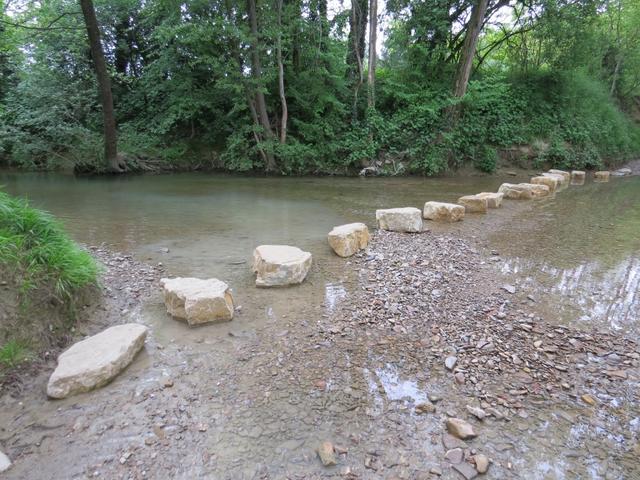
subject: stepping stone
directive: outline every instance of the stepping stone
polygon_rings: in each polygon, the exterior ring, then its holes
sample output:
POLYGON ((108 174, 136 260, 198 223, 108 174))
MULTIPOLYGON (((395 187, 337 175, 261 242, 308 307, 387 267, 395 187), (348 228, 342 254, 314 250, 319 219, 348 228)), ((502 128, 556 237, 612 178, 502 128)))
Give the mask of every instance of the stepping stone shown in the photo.
POLYGON ((586 176, 586 172, 582 171, 577 171, 575 170, 571 172, 571 184, 578 185, 583 185, 585 182, 586 176))
POLYGON ((174 317, 186 320, 189 325, 196 325, 205 323, 229 321, 234 317, 234 303, 228 284, 217 279, 211 279, 185 278, 179 277, 177 278, 163 278, 160 282, 163 289, 165 305, 168 313, 174 317))
POLYGON ((334 227, 328 235, 328 243, 337 255, 344 257, 348 257, 353 255, 368 245, 370 238, 369 232, 367 226, 363 223, 353 223, 334 227))
POLYGON ((555 169, 552 169, 548 170, 548 173, 562 176, 564 178, 564 182, 562 183, 569 183, 571 176, 569 172, 561 170, 555 169))
POLYGON ((389 231, 415 233, 422 231, 422 213, 419 209, 412 207, 405 207, 403 208, 381 209, 376 211, 376 217, 378 228, 389 231))
POLYGON ((58 365, 48 381, 47 392, 49 397, 59 399, 101 387, 109 382, 130 364, 137 353, 144 345, 148 330, 144 325, 130 323, 111 327, 96 335, 87 338, 75 344, 58 357, 58 365))
POLYGON ((312 264, 312 257, 311 253, 303 251, 296 247, 284 245, 261 245, 254 250, 253 259, 253 272, 256 273, 256 286, 263 287, 285 286, 302 283, 306 277, 312 264))
POLYGON ((594 173, 594 179, 595 181, 604 182, 608 182, 610 178, 610 172, 608 171, 598 171, 594 173))
POLYGON ((499 187, 499 193, 504 193, 504 198, 511 199, 529 199, 546 196, 550 194, 549 187, 544 185, 525 183, 516 184, 504 183, 499 187))
POLYGON ((464 207, 466 213, 487 213, 488 209, 488 202, 486 198, 476 195, 466 195, 468 196, 463 196, 458 199, 458 203, 464 207))
POLYGON ((555 188, 559 189, 564 186, 568 185, 568 183, 565 176, 559 174, 553 173, 545 172, 540 175, 544 177, 555 179, 557 183, 557 187, 555 188))
POLYGON ((0 473, 4 472, 10 468, 12 464, 10 460, 7 455, 0 451, 0 473))
POLYGON ((423 211, 423 218, 429 220, 440 222, 456 222, 462 220, 465 214, 465 209, 462 205, 440 202, 430 201, 425 203, 423 211))
POLYGON ((476 195, 476 196, 487 199, 488 208, 500 208, 504 196, 502 193, 488 192, 482 192, 476 195))
POLYGON ((548 186, 551 193, 555 192, 559 186, 559 185, 563 183, 563 178, 555 176, 547 175, 540 176, 531 177, 530 182, 531 184, 535 184, 544 185, 548 186))

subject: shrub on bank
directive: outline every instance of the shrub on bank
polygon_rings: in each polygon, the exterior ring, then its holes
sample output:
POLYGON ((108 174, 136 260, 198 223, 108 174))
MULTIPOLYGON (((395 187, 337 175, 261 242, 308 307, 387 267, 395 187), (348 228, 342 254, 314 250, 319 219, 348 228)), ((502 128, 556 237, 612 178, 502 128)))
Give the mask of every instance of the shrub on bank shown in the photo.
POLYGON ((73 312, 76 296, 84 287, 97 284, 99 268, 94 259, 70 239, 58 221, 49 214, 29 206, 28 202, 0 191, 0 271, 3 282, 0 303, 3 313, 0 319, 0 367, 12 366, 25 356, 26 349, 31 342, 38 343, 40 337, 52 335, 55 314, 48 310, 61 305, 67 313, 73 312))

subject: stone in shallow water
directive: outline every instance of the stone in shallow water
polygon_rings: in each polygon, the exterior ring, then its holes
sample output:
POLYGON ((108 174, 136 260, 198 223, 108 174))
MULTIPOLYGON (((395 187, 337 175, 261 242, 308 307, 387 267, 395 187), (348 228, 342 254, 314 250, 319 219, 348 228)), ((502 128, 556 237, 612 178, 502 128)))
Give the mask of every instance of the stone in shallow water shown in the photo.
POLYGON ((605 182, 609 181, 610 177, 610 172, 608 171, 598 171, 594 173, 594 180, 596 181, 605 182))
POLYGON ((48 396, 54 398, 64 398, 79 393, 88 391, 106 384, 129 365, 138 351, 143 347, 148 330, 145 326, 138 324, 125 324, 111 327, 98 334, 80 341, 61 354, 58 359, 58 365, 49 380, 47 388, 48 396))
POLYGON ((376 210, 376 218, 379 229, 390 231, 412 233, 422 232, 422 213, 419 209, 412 207, 404 207, 402 208, 396 208, 376 210))
POLYGON ((9 469, 12 465, 10 460, 7 455, 0 451, 0 473, 1 473, 9 469))
POLYGON ((544 185, 525 183, 516 184, 504 183, 499 187, 499 193, 504 193, 504 198, 511 199, 529 199, 546 196, 550 193, 549 187, 544 185))
POLYGON ((561 182, 559 178, 555 176, 546 176, 537 176, 530 179, 530 184, 536 184, 545 185, 549 187, 550 192, 555 192, 561 182))
POLYGON ((227 284, 217 279, 211 279, 185 278, 179 277, 170 279, 165 277, 160 281, 164 291, 164 300, 168 313, 175 317, 186 320, 189 325, 195 325, 212 322, 230 321, 233 317, 234 311, 233 299, 227 284))
POLYGON ((464 206, 450 203, 431 201, 425 203, 423 211, 423 218, 429 220, 440 222, 456 222, 461 220, 464 218, 465 210, 464 206))
POLYGON ((328 242, 336 254, 342 257, 348 257, 353 255, 368 245, 370 238, 369 232, 367 226, 363 223, 353 223, 334 227, 328 235, 328 242))
POLYGON ((561 170, 555 169, 551 169, 547 171, 549 172, 547 173, 552 174, 558 175, 564 178, 564 182, 562 183, 567 183, 570 181, 571 175, 569 172, 561 170))
POLYGON ((482 192, 476 195, 487 200, 487 204, 488 208, 500 208, 504 196, 502 193, 488 192, 482 192))
POLYGON ((312 264, 312 254, 296 247, 284 245, 261 245, 254 250, 253 263, 253 272, 256 273, 256 286, 265 287, 293 285, 302 283, 305 279, 312 264))
POLYGON ((571 183, 575 185, 581 185, 585 183, 586 173, 587 172, 575 170, 571 172, 571 183))
POLYGON ((458 199, 458 203, 463 206, 464 206, 466 213, 487 213, 488 207, 488 203, 487 199, 478 195, 466 195, 468 196, 463 196, 458 199))

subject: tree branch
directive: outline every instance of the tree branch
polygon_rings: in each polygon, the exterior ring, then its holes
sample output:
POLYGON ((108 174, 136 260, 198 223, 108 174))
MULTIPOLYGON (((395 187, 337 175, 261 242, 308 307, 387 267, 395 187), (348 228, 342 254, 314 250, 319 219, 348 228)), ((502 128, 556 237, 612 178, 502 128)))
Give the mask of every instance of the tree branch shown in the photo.
POLYGON ((11 26, 16 28, 20 28, 28 30, 39 31, 66 30, 82 30, 84 27, 53 27, 56 23, 65 17, 71 15, 81 15, 83 12, 64 12, 54 19, 47 25, 42 27, 10 22, 5 20, 0 19, 0 23, 11 26))

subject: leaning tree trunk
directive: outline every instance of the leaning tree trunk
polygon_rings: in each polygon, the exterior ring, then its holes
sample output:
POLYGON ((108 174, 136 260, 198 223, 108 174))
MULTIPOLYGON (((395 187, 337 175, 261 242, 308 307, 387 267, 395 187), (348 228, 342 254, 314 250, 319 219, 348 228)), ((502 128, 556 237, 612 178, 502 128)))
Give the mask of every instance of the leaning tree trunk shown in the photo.
POLYGON ((99 95, 102 105, 103 114, 104 132, 105 159, 107 170, 114 172, 122 172, 125 166, 120 163, 118 158, 117 143, 117 135, 110 78, 109 75, 100 39, 100 33, 92 0, 79 0, 84 18, 89 40, 91 53, 99 88, 99 95))
POLYGON ((351 0, 350 29, 348 39, 347 66, 348 77, 352 84, 353 88, 353 122, 356 122, 358 118, 358 103, 359 91, 363 83, 363 65, 365 50, 365 42, 367 21, 368 0, 351 0))
POLYGON ((283 0, 277 0, 278 33, 277 42, 277 52, 278 74, 279 93, 281 102, 281 120, 280 143, 286 143, 288 115, 288 109, 285 91, 284 76, 284 70, 282 54, 282 12, 283 0))
POLYGON ((368 108, 375 108, 375 77, 377 53, 376 49, 377 37, 377 0, 370 0, 369 11, 369 48, 368 71, 368 108))
POLYGON ((488 0, 478 0, 478 2, 474 5, 463 46, 454 85, 454 96, 459 97, 463 97, 466 93, 479 37, 487 10, 488 0))

